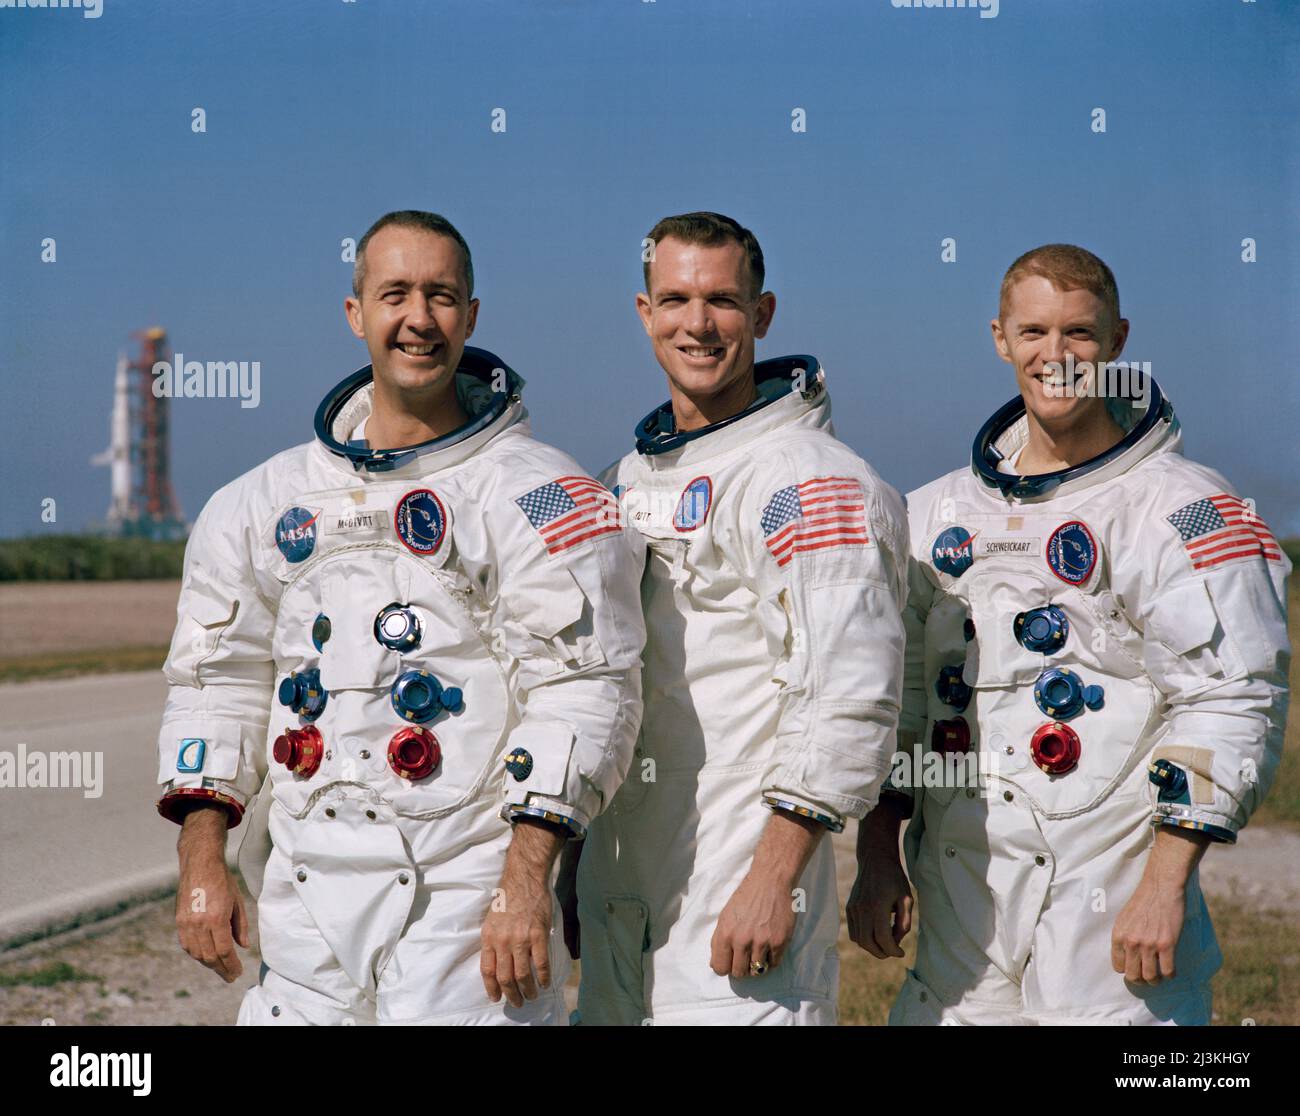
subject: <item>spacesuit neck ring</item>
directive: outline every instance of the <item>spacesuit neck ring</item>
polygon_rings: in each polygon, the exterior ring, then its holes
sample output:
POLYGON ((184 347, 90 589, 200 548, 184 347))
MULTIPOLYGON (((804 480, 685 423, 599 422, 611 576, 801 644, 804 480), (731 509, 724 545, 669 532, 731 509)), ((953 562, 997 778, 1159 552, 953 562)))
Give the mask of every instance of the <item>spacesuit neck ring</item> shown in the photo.
POLYGON ((333 426, 348 400, 357 392, 373 381, 373 365, 368 365, 347 377, 326 394, 316 412, 314 426, 317 439, 327 451, 350 462, 356 471, 385 472, 400 468, 421 455, 438 451, 461 442, 485 429, 500 418, 512 404, 521 399, 524 380, 502 360, 487 350, 466 345, 455 374, 472 377, 492 392, 492 402, 461 426, 447 434, 410 446, 376 451, 363 444, 341 442, 334 437, 333 426))
POLYGON ((798 390, 805 402, 812 402, 825 390, 820 362, 813 356, 802 354, 769 359, 754 364, 754 380, 757 393, 754 402, 737 414, 704 427, 688 431, 677 431, 670 402, 663 404, 644 418, 635 430, 636 451, 643 456, 653 456, 671 451, 743 419, 798 390))
POLYGON ((1147 393, 1149 401, 1142 416, 1115 445, 1089 460, 1068 468, 1043 474, 1023 475, 1001 472, 997 466, 1004 459, 996 444, 1009 429, 1024 416, 1026 410, 1023 398, 1018 395, 1002 406, 981 428, 974 441, 971 458, 972 469, 985 486, 999 490, 1003 496, 1024 499, 1048 496, 1065 483, 1099 470, 1141 442, 1160 421, 1173 422, 1173 409, 1153 377, 1141 372, 1137 390, 1147 393))

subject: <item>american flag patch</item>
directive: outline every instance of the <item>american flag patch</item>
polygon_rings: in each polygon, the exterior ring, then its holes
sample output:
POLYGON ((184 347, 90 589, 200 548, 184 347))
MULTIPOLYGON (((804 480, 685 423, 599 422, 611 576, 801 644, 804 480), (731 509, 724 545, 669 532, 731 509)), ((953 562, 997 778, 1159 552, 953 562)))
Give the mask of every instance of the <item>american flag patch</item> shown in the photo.
POLYGON ((592 478, 580 476, 564 476, 518 497, 515 501, 546 544, 548 555, 555 555, 590 539, 617 533, 621 530, 619 502, 605 487, 592 478))
POLYGON ((1260 556, 1272 561, 1281 561, 1281 551, 1278 543, 1264 522, 1244 500, 1225 494, 1217 494, 1186 505, 1167 517, 1168 522, 1178 531, 1195 569, 1207 569, 1235 559, 1260 556))
POLYGON ((767 546, 781 567, 787 565, 795 554, 831 547, 868 545, 863 490, 858 479, 843 477, 821 477, 781 489, 772 496, 761 515, 761 525, 767 546))

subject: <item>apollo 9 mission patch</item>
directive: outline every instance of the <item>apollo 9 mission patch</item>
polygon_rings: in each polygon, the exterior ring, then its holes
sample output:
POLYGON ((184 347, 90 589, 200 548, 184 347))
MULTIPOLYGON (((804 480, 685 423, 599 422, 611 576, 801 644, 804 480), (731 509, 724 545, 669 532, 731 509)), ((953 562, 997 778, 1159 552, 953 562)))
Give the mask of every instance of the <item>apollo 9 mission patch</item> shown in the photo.
POLYGON ((1046 555, 1048 565, 1057 577, 1069 584, 1080 585, 1087 581, 1097 562, 1098 548, 1092 534, 1085 524, 1078 520, 1065 523, 1055 529, 1047 540, 1046 555))
POLYGON ((394 525, 401 542, 415 554, 428 557, 437 553, 445 537, 447 526, 447 514, 440 500, 430 489, 416 489, 404 495, 398 503, 394 515, 394 525))

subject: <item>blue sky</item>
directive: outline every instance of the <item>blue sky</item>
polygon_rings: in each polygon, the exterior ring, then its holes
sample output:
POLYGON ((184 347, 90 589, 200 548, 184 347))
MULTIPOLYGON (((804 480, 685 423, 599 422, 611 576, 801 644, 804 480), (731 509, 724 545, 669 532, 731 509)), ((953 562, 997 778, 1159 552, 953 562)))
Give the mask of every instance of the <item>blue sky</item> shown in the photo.
POLYGON ((115 354, 137 329, 160 323, 189 359, 261 361, 261 406, 247 410, 228 398, 173 401, 173 481, 191 520, 214 489, 282 448, 308 439, 321 394, 367 359, 341 314, 350 276, 339 245, 390 208, 430 208, 449 216, 471 242, 482 304, 475 342, 497 352, 525 377, 534 430, 596 471, 631 447, 633 424, 667 394, 633 309, 642 235, 663 214, 717 208, 753 228, 763 245, 778 314, 759 357, 811 351, 826 366, 839 435, 904 492, 966 462, 976 428, 1014 392, 1011 370, 996 358, 987 331, 1003 270, 1020 252, 1045 241, 1075 241, 1099 253, 1115 270, 1132 332, 1126 356, 1149 361, 1183 420, 1188 454, 1224 472, 1281 534, 1300 534, 1297 228, 1299 99, 1300 7, 1291 0, 1001 0, 996 19, 972 10, 895 10, 889 0, 790 3, 701 0, 187 2, 104 0, 100 19, 72 10, 0 10, 0 353, 11 425, 1 450, 0 536, 83 529, 108 508, 108 473, 88 462, 107 442, 115 354), (58 500, 57 528, 40 523, 41 499, 58 500), (42 238, 57 238, 57 263, 40 262, 42 238), (942 238, 957 239, 957 262, 940 262, 942 238), (1240 261, 1244 237, 1257 240, 1257 263, 1240 261), (206 134, 190 131, 194 107, 206 110, 206 134), (807 132, 791 131, 792 109, 807 110, 807 132), (492 109, 506 109, 507 131, 490 130, 492 109), (1107 112, 1104 135, 1089 128, 1096 107, 1107 112))

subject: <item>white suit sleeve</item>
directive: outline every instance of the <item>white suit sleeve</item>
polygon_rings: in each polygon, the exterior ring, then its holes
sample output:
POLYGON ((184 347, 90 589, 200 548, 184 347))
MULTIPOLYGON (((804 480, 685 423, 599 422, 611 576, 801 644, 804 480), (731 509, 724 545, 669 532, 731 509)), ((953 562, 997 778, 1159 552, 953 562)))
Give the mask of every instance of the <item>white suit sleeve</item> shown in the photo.
POLYGON ((764 804, 817 818, 834 831, 842 828, 847 817, 861 817, 874 806, 895 750, 903 670, 904 634, 900 611, 905 599, 906 515, 900 498, 846 451, 811 461, 778 457, 754 485, 744 532, 759 600, 759 612, 781 689, 775 757, 763 777, 764 804))
POLYGON ((640 660, 645 638, 639 591, 640 565, 621 518, 617 501, 592 479, 574 476, 560 478, 577 491, 577 505, 569 514, 540 525, 535 522, 536 486, 496 502, 490 512, 498 560, 500 636, 516 667, 511 691, 520 720, 508 739, 502 815, 510 820, 526 814, 565 825, 574 836, 582 836, 591 820, 603 810, 627 774, 641 720, 640 660))
POLYGON ((907 561, 908 575, 907 601, 903 613, 906 641, 902 706, 899 723, 899 729, 919 736, 923 733, 928 719, 928 695, 925 674, 925 629, 935 587, 927 572, 926 566, 909 557, 907 561))
MULTIPOLYGON (((908 737, 906 742, 900 741, 900 746, 913 745, 922 738, 928 719, 928 696, 925 672, 925 644, 926 624, 935 589, 926 566, 910 555, 907 559, 908 584, 906 602, 902 612, 905 635, 902 704, 899 719, 899 735, 908 737)), ((883 789, 912 798, 914 789, 910 783, 899 782, 892 771, 883 789)))
POLYGON ((274 666, 271 653, 275 607, 260 595, 251 556, 257 549, 256 529, 241 481, 216 492, 202 512, 187 543, 175 634, 163 670, 170 686, 159 737, 159 781, 165 787, 157 809, 166 818, 180 823, 190 802, 208 802, 225 806, 231 827, 237 824, 248 801, 260 788, 266 769, 265 740, 274 687, 274 666))
POLYGON ((1231 493, 1208 491, 1201 499, 1180 501, 1150 525, 1156 553, 1146 556, 1136 617, 1142 629, 1146 670, 1166 701, 1165 731, 1149 759, 1162 783, 1152 787, 1155 821, 1203 830, 1219 840, 1232 841, 1268 791, 1280 760, 1287 706, 1288 643, 1284 581, 1291 566, 1266 526, 1231 493))

